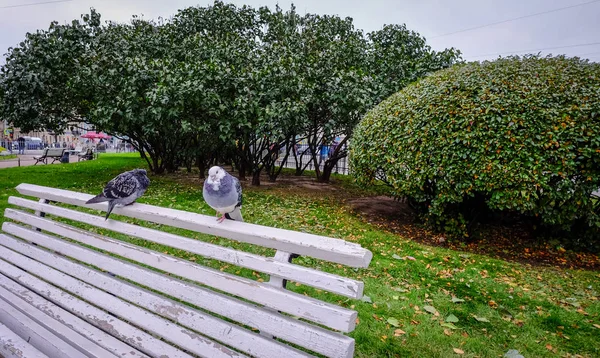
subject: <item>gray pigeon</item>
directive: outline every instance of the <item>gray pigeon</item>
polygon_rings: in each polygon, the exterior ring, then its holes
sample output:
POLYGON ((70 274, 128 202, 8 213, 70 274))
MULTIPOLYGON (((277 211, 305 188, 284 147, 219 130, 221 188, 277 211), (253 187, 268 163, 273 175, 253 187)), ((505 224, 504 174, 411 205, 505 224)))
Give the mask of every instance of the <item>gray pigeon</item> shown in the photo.
POLYGON ((120 174, 107 183, 102 193, 87 201, 86 204, 98 203, 108 201, 108 208, 105 219, 106 221, 116 204, 124 206, 133 204, 135 200, 143 195, 150 183, 146 170, 142 169, 135 169, 130 171, 120 174))
POLYGON ((241 214, 242 198, 242 188, 239 180, 228 173, 222 168, 218 166, 214 166, 209 169, 208 176, 204 183, 203 190, 203 196, 208 205, 212 208, 216 210, 218 215, 221 214, 217 221, 222 222, 226 219, 238 221, 244 221, 241 214))

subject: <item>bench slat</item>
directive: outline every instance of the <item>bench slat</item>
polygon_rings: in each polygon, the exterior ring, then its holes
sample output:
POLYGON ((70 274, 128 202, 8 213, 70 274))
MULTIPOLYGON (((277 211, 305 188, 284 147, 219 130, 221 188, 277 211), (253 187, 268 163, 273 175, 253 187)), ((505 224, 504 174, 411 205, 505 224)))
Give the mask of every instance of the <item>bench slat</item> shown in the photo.
MULTIPOLYGON (((148 228, 113 220, 105 221, 105 219, 98 216, 87 214, 77 211, 16 197, 9 197, 9 203, 26 208, 39 211, 103 228, 163 245, 194 253, 206 257, 284 278, 352 298, 362 298, 364 284, 359 281, 285 262, 277 261, 270 257, 269 258, 208 243, 148 228)), ((5 216, 11 214, 7 210, 5 216)))
MULTIPOLYGON (((151 271, 60 240, 54 239, 36 231, 26 229, 11 223, 4 223, 3 230, 14 235, 34 241, 39 245, 64 253, 76 259, 90 263, 99 268, 108 270, 126 278, 162 292, 167 292, 171 296, 193 304, 197 306, 247 325, 275 334, 282 339, 331 357, 351 357, 354 346, 354 340, 348 337, 322 329, 294 319, 274 313, 240 301, 230 297, 183 282, 175 280, 151 271)), ((73 235, 74 239, 96 247, 100 243, 104 244, 103 238, 86 233, 92 241, 73 235)), ((153 258, 154 263, 173 261, 173 257, 153 258)), ((141 249, 138 254, 147 255, 149 250, 141 249)), ((40 221, 35 222, 39 226, 45 225, 40 221)), ((32 250, 28 250, 27 255, 33 255, 32 250)), ((22 248, 15 247, 19 252, 23 252, 22 248)), ((33 248, 30 244, 25 248, 33 248)))
POLYGON ((0 274, 0 286, 12 295, 21 299, 57 321, 71 328, 78 333, 82 335, 113 354, 120 357, 125 356, 133 358, 148 358, 148 356, 95 327, 71 313, 54 304, 30 290, 9 279, 9 278, 0 274))
MULTIPOLYGON (((368 267, 373 254, 359 245, 342 240, 310 234, 240 222, 229 220, 223 223, 217 223, 214 217, 179 210, 171 209, 136 203, 130 206, 114 208, 114 213, 157 223, 222 237, 267 247, 355 267, 368 267)), ((106 211, 108 203, 91 204, 85 205, 85 202, 94 196, 92 195, 30 184, 19 184, 16 189, 22 194, 64 203, 106 211)))
MULTIPOLYGON (((186 327, 230 345, 254 356, 261 357, 276 357, 305 358, 310 356, 305 353, 271 339, 267 339, 248 330, 183 305, 99 272, 88 268, 64 258, 38 248, 24 242, 15 241, 5 242, 6 246, 16 250, 42 263, 66 272, 71 276, 82 280, 125 300, 152 311, 156 312, 160 315, 173 320, 186 327)), ((35 237, 29 237, 40 245, 45 247, 45 241, 36 241, 42 234, 34 232, 35 237)), ((196 339, 196 334, 189 332, 189 336, 196 339)))
POLYGON ((47 154, 49 149, 47 148, 45 148, 40 156, 34 156, 33 158, 37 160, 40 159, 45 158, 47 154))
POLYGON ((64 153, 65 149, 63 148, 49 148, 46 154, 47 157, 62 157, 62 156, 64 153))
POLYGON ((86 352, 86 356, 93 357, 104 358, 110 356, 115 356, 110 352, 102 348, 78 333, 34 307, 25 302, 4 288, 0 286, 0 297, 14 308, 19 311, 57 337, 62 341, 82 352, 86 352))
MULTIPOLYGON (((158 335, 163 334, 168 335, 170 341, 201 356, 207 356, 207 352, 213 353, 212 357, 220 357, 243 356, 221 346, 217 347, 205 338, 192 340, 185 330, 177 329, 175 325, 146 311, 125 302, 111 295, 35 261, 8 249, 4 246, 0 246, 0 258, 15 264, 57 286, 69 291, 101 308, 109 310, 120 317, 129 321, 148 331, 158 335)), ((182 357, 191 358, 191 356, 161 341, 154 339, 156 343, 162 343, 158 349, 148 355, 154 356, 166 355, 170 357, 182 357)), ((6 275, 16 280, 20 280, 24 276, 22 271, 13 276, 9 270, 5 270, 5 263, 0 260, 0 269, 6 275)), ((133 345, 139 338, 144 340, 139 334, 144 332, 138 331, 137 335, 121 337, 133 345)), ((6 235, 0 235, 2 245, 10 240, 17 240, 6 235)), ((85 311, 84 316, 87 317, 90 313, 85 311)))
MULTIPOLYGON (((343 308, 283 289, 275 288, 267 284, 223 272, 184 260, 180 260, 174 257, 103 236, 95 235, 69 226, 12 209, 6 209, 5 217, 37 227, 87 244, 154 267, 252 301, 344 332, 349 332, 355 328, 356 311, 343 308)), ((2 229, 6 232, 16 234, 11 228, 11 223, 5 223, 2 229)), ((81 257, 81 261, 88 262, 89 257, 81 257)))
POLYGON ((8 327, 22 338, 27 338, 27 342, 36 348, 41 352, 51 357, 60 358, 70 358, 85 357, 83 353, 61 339, 15 308, 3 299, 0 299, 0 321, 8 327))
POLYGON ((0 356, 7 358, 48 358, 48 356, 44 354, 23 339, 14 332, 10 330, 7 326, 0 322, 0 356))
MULTIPOLYGON (((192 358, 192 357, 161 341, 141 330, 111 315, 105 311, 99 309, 62 290, 55 287, 39 279, 17 267, 0 259, 0 273, 8 277, 45 298, 50 299, 59 306, 71 312, 80 318, 86 320, 97 327, 126 342, 143 352, 151 356, 159 356, 163 353, 173 357, 179 357, 192 358), (129 339, 134 336, 137 339, 129 339)), ((6 239, 8 236, 0 234, 0 239, 6 239)))

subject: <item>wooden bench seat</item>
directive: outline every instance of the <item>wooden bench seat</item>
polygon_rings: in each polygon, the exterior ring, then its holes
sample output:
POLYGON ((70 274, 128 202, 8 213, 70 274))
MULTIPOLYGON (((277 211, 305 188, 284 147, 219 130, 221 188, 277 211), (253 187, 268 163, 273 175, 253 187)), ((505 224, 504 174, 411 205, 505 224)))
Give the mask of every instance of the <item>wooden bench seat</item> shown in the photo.
POLYGON ((220 225, 212 216, 142 204, 114 208, 114 214, 145 221, 137 224, 104 217, 50 202, 106 211, 106 203, 85 205, 93 195, 21 183, 17 188, 20 194, 37 198, 9 197, 9 203, 17 208, 6 208, 0 241, 0 323, 0 340, 7 328, 22 338, 28 336, 31 353, 25 356, 37 357, 34 349, 50 357, 73 357, 76 351, 87 357, 133 356, 138 357, 308 357, 317 354, 329 357, 353 357, 355 340, 344 334, 355 329, 356 311, 310 297, 311 289, 301 294, 286 289, 286 280, 336 294, 339 302, 362 297, 364 284, 359 281, 290 262, 292 256, 301 255, 358 268, 368 267, 373 254, 357 244, 331 238, 228 220, 220 225), (170 226, 277 250, 273 258, 163 231, 161 226, 170 226), (221 262, 225 265, 269 274, 271 280, 264 282, 214 268, 168 254, 166 247, 221 262), (124 235, 130 240, 124 241, 115 238, 124 235))
POLYGON ((41 156, 36 156, 32 157, 37 161, 34 165, 36 165, 41 162, 45 164, 48 164, 48 159, 52 159, 52 164, 56 161, 61 159, 62 158, 64 154, 65 148, 45 148, 41 156))

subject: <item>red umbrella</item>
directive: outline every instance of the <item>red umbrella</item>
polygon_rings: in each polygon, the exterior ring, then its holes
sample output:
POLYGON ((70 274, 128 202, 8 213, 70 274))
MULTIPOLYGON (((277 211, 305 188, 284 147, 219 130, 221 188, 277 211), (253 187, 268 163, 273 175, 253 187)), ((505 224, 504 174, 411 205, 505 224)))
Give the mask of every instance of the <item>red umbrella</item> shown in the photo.
POLYGON ((102 133, 98 133, 94 131, 88 131, 87 133, 81 136, 82 138, 95 139, 109 139, 110 137, 109 135, 102 133))

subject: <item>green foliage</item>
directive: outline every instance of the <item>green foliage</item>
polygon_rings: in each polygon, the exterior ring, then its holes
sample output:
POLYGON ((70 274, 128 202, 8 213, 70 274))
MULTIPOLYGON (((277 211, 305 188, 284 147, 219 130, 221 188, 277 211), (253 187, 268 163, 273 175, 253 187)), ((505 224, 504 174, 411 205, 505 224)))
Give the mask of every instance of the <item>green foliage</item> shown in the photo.
POLYGON ((600 206, 589 195, 600 186, 600 65, 575 58, 530 56, 522 58, 514 57, 488 62, 458 65, 434 74, 393 95, 370 112, 360 124, 353 143, 351 163, 360 183, 368 185, 377 178, 386 182, 395 196, 408 198, 426 213, 431 223, 454 234, 466 234, 469 225, 485 210, 517 212, 538 218, 543 224, 564 228, 600 228, 600 206))
POLYGON ((77 88, 71 85, 78 75, 78 71, 83 64, 78 60, 89 48, 89 43, 100 29, 100 15, 92 9, 90 14, 82 16, 82 21, 74 20, 71 24, 61 25, 53 21, 47 31, 39 30, 35 33, 27 33, 24 41, 14 48, 9 48, 5 63, 0 70, 0 93, 3 98, 2 117, 25 131, 46 128, 60 133, 72 122, 80 119, 87 109, 87 104, 83 97, 88 91, 84 88, 77 88))
POLYGON ((369 69, 374 78, 374 91, 376 95, 376 104, 413 82, 440 69, 449 67, 460 59, 460 51, 452 48, 438 52, 432 51, 426 40, 417 33, 409 30, 403 25, 386 25, 382 29, 368 34, 370 42, 368 63, 369 69))
MULTIPOLYGON (((259 184, 260 173, 266 168, 272 181, 282 171, 274 163, 282 147, 288 156, 295 144, 302 139, 308 139, 313 164, 317 164, 319 146, 340 135, 349 140, 358 121, 380 99, 431 71, 446 67, 457 60, 461 54, 453 49, 437 53, 425 44, 425 39, 401 26, 388 26, 367 36, 355 28, 352 19, 313 14, 299 15, 293 6, 289 10, 243 7, 217 1, 211 6, 185 8, 169 20, 147 21, 134 16, 129 24, 101 23, 99 14, 93 10, 81 20, 64 25, 52 24, 48 30, 30 34, 18 47, 11 49, 0 74, 0 95, 7 98, 0 111, 9 121, 25 130, 47 128, 58 132, 79 122, 86 122, 111 134, 127 137, 155 173, 175 170, 183 164, 189 171, 194 164, 203 170, 211 162, 234 163, 243 178, 248 171, 253 175, 253 184, 259 184)), ((338 160, 346 156, 345 146, 341 142, 325 164, 323 171, 317 168, 316 176, 326 182, 338 160)), ((299 175, 306 166, 301 157, 295 156, 299 175)))
MULTIPOLYGON (((15 154, 3 154, 5 155, 0 155, 0 161, 9 160, 17 159, 19 157, 15 154)), ((3 147, 0 147, 0 152, 2 152, 3 147)))

